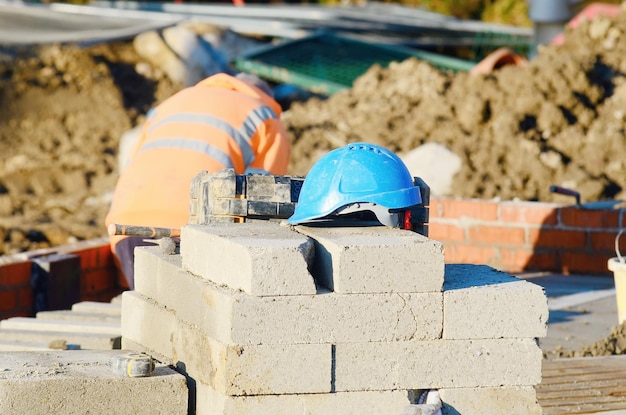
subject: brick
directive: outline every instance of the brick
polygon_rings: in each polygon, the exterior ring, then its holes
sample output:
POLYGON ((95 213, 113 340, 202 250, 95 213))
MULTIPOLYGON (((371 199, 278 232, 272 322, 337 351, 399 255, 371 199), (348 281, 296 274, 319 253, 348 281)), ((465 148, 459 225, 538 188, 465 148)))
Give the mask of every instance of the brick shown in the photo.
POLYGON ((102 268, 106 268, 114 266, 114 262, 108 237, 107 237, 88 240, 66 245, 60 248, 60 252, 71 253, 79 256, 81 261, 81 268, 88 270, 102 268))
POLYGON ((542 415, 542 409, 537 400, 535 388, 531 386, 513 386, 509 387, 489 388, 443 388, 438 390, 439 395, 443 402, 443 413, 451 414, 510 415, 542 415))
POLYGON ((85 270, 81 273, 81 297, 87 295, 117 288, 117 275, 114 269, 109 267, 110 268, 97 268, 85 270))
POLYGON ((521 247, 522 248, 514 247, 502 247, 500 250, 500 256, 501 260, 499 269, 505 270, 509 272, 524 270, 528 264, 532 259, 534 255, 534 249, 521 247))
POLYGON ((469 218, 487 221, 498 221, 498 203, 476 199, 440 199, 439 203, 441 211, 441 217, 448 219, 455 218, 469 218))
POLYGON ((594 228, 617 228, 619 225, 619 218, 620 214, 618 210, 598 209, 583 209, 576 207, 567 207, 559 209, 559 215, 561 224, 565 226, 585 228, 587 229, 594 228))
POLYGON ((443 247, 441 243, 423 236, 414 232, 381 226, 365 227, 320 227, 296 226, 295 230, 315 240, 315 262, 312 272, 319 284, 337 293, 437 292, 442 290, 444 260, 443 247))
POLYGON ((31 271, 31 261, 19 261, 17 262, 10 262, 0 265, 0 287, 6 288, 10 286, 28 285, 30 281, 31 271))
POLYGON ((180 252, 183 260, 183 268, 194 274, 220 284, 244 291, 249 294, 261 296, 286 295, 315 294, 316 289, 314 280, 308 270, 313 258, 313 242, 307 238, 275 223, 257 221, 238 224, 186 225, 182 227, 180 252))
POLYGON ((559 252, 555 249, 546 249, 503 247, 500 251, 501 262, 499 268, 511 272, 516 272, 524 270, 550 270, 554 271, 559 270, 559 252))
POLYGON ((482 246, 471 244, 466 244, 454 243, 454 244, 445 244, 445 259, 446 263, 471 263, 486 264, 495 266, 499 265, 501 260, 498 248, 493 246, 482 246))
POLYGON ((541 380, 542 352, 534 339, 486 339, 482 340, 444 340, 397 342, 336 343, 335 362, 335 391, 416 389, 505 386, 528 386, 538 384, 541 380))
POLYGON ((483 265, 450 264, 446 266, 444 290, 444 321, 443 339, 484 339, 545 337, 547 333, 548 307, 544 289, 538 285, 517 278, 505 273, 483 265))
POLYGON ((455 224, 436 222, 431 221, 429 224, 429 238, 440 241, 463 241, 466 239, 465 234, 465 230, 459 226, 455 224))
POLYGON ((549 229, 542 228, 538 229, 529 229, 529 243, 533 246, 537 247, 560 248, 585 248, 587 245, 587 232, 576 230, 571 230, 549 229))
MULTIPOLYGON (((152 290, 152 298, 165 307, 176 310, 178 318, 190 324, 195 324, 209 336, 227 344, 286 344, 381 341, 440 338, 442 329, 443 297, 442 292, 424 293, 351 294, 324 292, 313 295, 262 297, 253 296, 221 286, 183 271, 172 272, 170 266, 162 268, 168 272, 145 273, 139 268, 135 275, 137 287, 146 287, 149 281, 157 287, 157 291, 152 290)), ((144 248, 143 255, 152 255, 154 262, 169 260, 172 256, 163 255, 156 247, 144 248)), ((140 294, 147 294, 136 288, 140 294)))
MULTIPOLYGON (((609 232, 589 232, 590 240, 590 246, 591 250, 596 251, 598 250, 615 252, 615 244, 618 231, 611 231, 609 232)), ((626 253, 626 235, 622 234, 618 240, 617 240, 620 253, 626 253)))
POLYGON ((607 266, 608 260, 615 255, 610 253, 605 254, 598 252, 589 252, 566 251, 561 253, 561 265, 564 273, 592 273, 609 274, 607 266))
POLYGON ((493 224, 495 225, 480 225, 469 227, 469 240, 473 243, 487 243, 497 245, 524 245, 526 242, 526 228, 510 226, 501 226, 493 224))
POLYGON ((136 415, 160 413, 175 415, 187 414, 188 400, 188 391, 185 378, 166 366, 157 363, 152 376, 137 378, 122 377, 110 369, 109 359, 123 351, 68 350, 51 352, 5 352, 0 355, 0 367, 6 370, 0 372, 0 414, 15 414, 44 415, 55 413, 78 414, 92 413, 105 414, 132 414, 136 415))
POLYGON ((551 203, 528 202, 510 201, 504 201, 500 203, 500 221, 507 223, 516 223, 530 225, 556 225, 557 221, 557 209, 559 205, 551 203))
POLYGON ((243 414, 266 415, 292 415, 296 414, 319 415, 401 414, 404 408, 410 404, 406 391, 399 390, 391 391, 370 391, 316 394, 245 396, 227 396, 219 393, 199 381, 196 385, 197 414, 239 415, 243 414))
POLYGON ((17 307, 30 309, 32 312, 33 302, 33 292, 31 286, 24 286, 16 288, 18 302, 17 307))
POLYGON ((0 311, 9 311, 15 309, 17 305, 17 291, 12 289, 7 290, 3 289, 0 292, 0 311))
POLYGON ((195 327, 180 321, 174 312, 134 292, 129 291, 123 294, 123 344, 128 339, 160 355, 160 361, 184 368, 184 372, 195 380, 208 384, 222 394, 234 396, 243 395, 255 395, 309 393, 322 393, 331 391, 331 370, 332 356, 330 344, 266 345, 226 345, 211 338, 195 327))
POLYGON ((435 198, 431 197, 430 199, 429 212, 430 210, 429 218, 432 223, 433 219, 440 218, 443 216, 443 211, 444 205, 447 199, 443 199, 435 198))

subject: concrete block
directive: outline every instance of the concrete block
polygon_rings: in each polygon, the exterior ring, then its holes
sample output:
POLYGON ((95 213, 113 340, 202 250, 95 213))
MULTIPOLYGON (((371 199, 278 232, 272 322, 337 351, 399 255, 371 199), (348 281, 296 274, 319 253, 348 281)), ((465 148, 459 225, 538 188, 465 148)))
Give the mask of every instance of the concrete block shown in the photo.
POLYGON ((535 388, 532 386, 520 386, 512 387, 480 388, 459 388, 449 389, 445 388, 437 390, 443 402, 443 406, 442 411, 443 415, 478 414, 485 415, 542 415, 542 409, 537 401, 535 388))
POLYGON ((160 248, 156 246, 146 246, 135 248, 135 276, 134 281, 135 285, 134 290, 150 298, 158 298, 158 292, 172 288, 173 287, 162 286, 164 278, 158 276, 175 275, 182 269, 182 259, 181 255, 170 255, 162 252, 160 248))
POLYGON ((116 323, 120 323, 121 316, 117 314, 117 316, 109 314, 94 313, 80 312, 69 310, 56 310, 54 311, 41 311, 36 314, 36 319, 47 320, 57 320, 80 321, 107 322, 116 323))
MULTIPOLYGON (((136 274, 136 287, 142 287, 147 284, 138 280, 147 278, 160 290, 153 296, 158 303, 175 310, 179 319, 198 326, 206 335, 226 344, 286 344, 418 340, 428 340, 441 338, 443 315, 443 296, 442 292, 420 293, 347 294, 324 292, 314 295, 263 297, 252 296, 226 288, 180 270, 176 272, 159 272, 150 275, 136 274)), ((144 249, 142 255, 151 255, 154 261, 167 261, 157 249, 144 249)))
POLYGON ((243 414, 266 415, 362 415, 401 414, 404 407, 409 404, 407 391, 375 391, 292 395, 294 394, 250 396, 228 396, 221 394, 205 384, 199 382, 195 385, 196 395, 196 414, 239 415, 243 414))
POLYGON ((546 337, 547 332, 547 324, 549 313, 546 295, 542 287, 527 281, 519 279, 487 266, 466 264, 448 264, 445 269, 444 298, 444 323, 443 337, 447 339, 481 339, 546 337))
POLYGON ((5 329, 23 329, 32 330, 53 331, 83 333, 99 333, 113 335, 121 335, 121 323, 97 322, 80 322, 61 320, 45 320, 33 318, 21 317, 14 317, 0 321, 0 328, 5 329))
POLYGON ((9 340, 2 338, 4 339, 0 339, 0 352, 15 351, 50 351, 54 349, 50 348, 48 343, 44 342, 18 341, 13 340, 9 340))
POLYGON ((119 294, 112 298, 110 302, 112 306, 116 306, 120 308, 121 310, 121 294, 119 294))
POLYGON ((444 288, 444 314, 443 335, 444 339, 483 339, 545 337, 547 333, 548 315, 548 301, 543 287, 518 278, 484 265, 458 264, 448 264, 446 268, 444 288))
POLYGON ((181 228, 181 244, 180 249, 184 269, 196 275, 214 282, 258 296, 299 295, 316 294, 315 282, 309 271, 313 256, 314 248, 311 240, 275 223, 256 221, 238 224, 186 225, 181 228))
POLYGON ((335 347, 335 391, 456 388, 460 387, 521 386, 537 385, 541 380, 541 365, 543 357, 541 350, 533 339, 499 339, 495 340, 447 340, 377 343, 338 343, 335 347))
POLYGON ((348 227, 334 228, 295 226, 296 231, 315 240, 315 262, 312 271, 317 283, 337 293, 379 293, 402 292, 442 292, 444 273, 444 262, 443 245, 439 242, 410 231, 385 227, 348 227))
POLYGON ((116 335, 96 333, 64 332, 41 330, 17 329, 12 329, 0 328, 0 339, 24 342, 44 342, 48 344, 55 343, 65 342, 69 348, 104 350, 120 349, 121 345, 121 332, 116 335))
POLYGON ((109 359, 121 351, 93 351, 71 350, 51 352, 7 352, 0 354, 0 413, 12 414, 46 415, 55 413, 74 414, 96 413, 101 414, 132 414, 136 415, 161 413, 166 414, 188 414, 188 391, 184 377, 166 366, 157 364, 152 376, 140 378, 128 378, 117 375, 109 366, 109 359))
POLYGON ((121 303, 117 303, 113 302, 109 303, 105 302, 84 301, 75 303, 71 307, 71 311, 91 313, 109 314, 115 316, 121 316, 121 303))
POLYGON ((196 381, 207 383, 221 393, 234 396, 241 395, 320 393, 331 391, 331 373, 332 353, 330 344, 268 345, 226 345, 206 335, 195 326, 191 326, 177 319, 175 313, 134 292, 125 292, 123 300, 123 341, 130 340, 135 344, 143 346, 152 354, 156 353, 161 356, 160 361, 177 366, 196 381))

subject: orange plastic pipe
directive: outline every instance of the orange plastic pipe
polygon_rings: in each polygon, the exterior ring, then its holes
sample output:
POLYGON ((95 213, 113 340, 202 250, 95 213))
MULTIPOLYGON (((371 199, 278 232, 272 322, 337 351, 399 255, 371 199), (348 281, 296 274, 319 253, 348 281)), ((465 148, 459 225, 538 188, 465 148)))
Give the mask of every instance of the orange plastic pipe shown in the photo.
POLYGON ((503 47, 497 49, 488 55, 474 66, 469 72, 473 75, 480 74, 488 74, 501 67, 508 65, 522 66, 527 63, 527 59, 508 48, 503 47))

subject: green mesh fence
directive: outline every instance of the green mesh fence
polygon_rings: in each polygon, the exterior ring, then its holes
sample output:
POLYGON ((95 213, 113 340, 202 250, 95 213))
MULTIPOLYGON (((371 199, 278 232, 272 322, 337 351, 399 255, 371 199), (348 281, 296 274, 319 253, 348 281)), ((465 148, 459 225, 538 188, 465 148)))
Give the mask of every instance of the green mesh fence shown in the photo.
POLYGON ((262 77, 278 82, 293 84, 314 92, 329 95, 352 86, 353 81, 375 64, 385 67, 393 61, 402 61, 410 57, 415 57, 426 61, 439 68, 454 71, 465 71, 474 66, 473 62, 438 54, 406 48, 368 43, 328 33, 324 33, 287 42, 255 51, 235 60, 234 64, 240 70, 257 74, 262 77))

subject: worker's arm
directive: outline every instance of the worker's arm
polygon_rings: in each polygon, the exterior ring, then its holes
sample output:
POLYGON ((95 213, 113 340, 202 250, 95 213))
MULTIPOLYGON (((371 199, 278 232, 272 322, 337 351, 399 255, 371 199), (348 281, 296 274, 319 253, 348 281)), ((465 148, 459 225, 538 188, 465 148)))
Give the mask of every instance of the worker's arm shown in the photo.
POLYGON ((255 158, 249 167, 249 171, 257 171, 261 170, 276 175, 282 175, 286 174, 291 152, 291 145, 286 131, 282 123, 279 119, 269 119, 262 123, 257 130, 251 141, 252 146, 255 152, 255 158))

